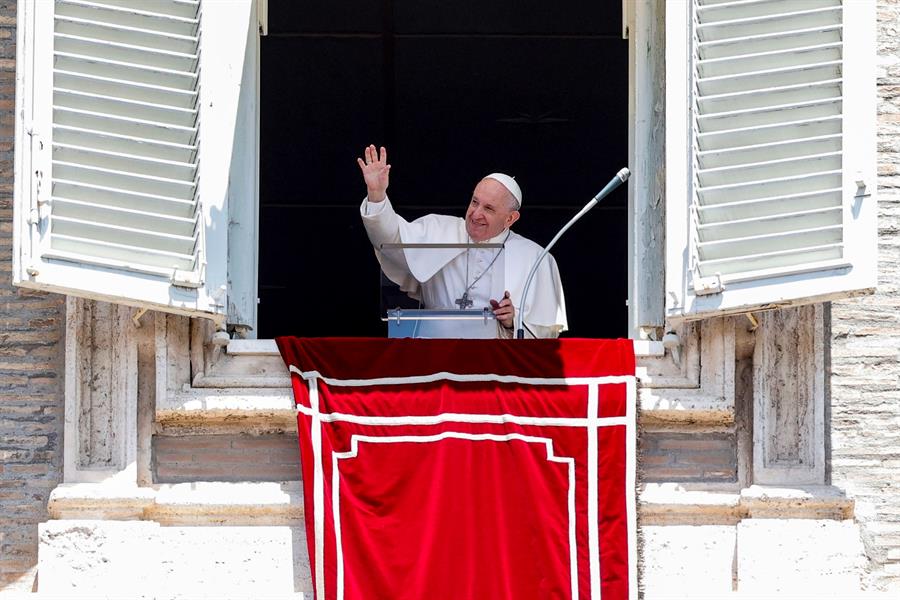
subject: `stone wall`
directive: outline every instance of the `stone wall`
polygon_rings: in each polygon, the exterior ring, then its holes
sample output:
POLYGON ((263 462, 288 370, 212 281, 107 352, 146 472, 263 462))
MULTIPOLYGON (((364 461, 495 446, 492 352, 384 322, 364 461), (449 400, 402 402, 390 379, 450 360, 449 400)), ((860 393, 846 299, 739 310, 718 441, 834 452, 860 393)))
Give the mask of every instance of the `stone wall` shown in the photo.
POLYGON ((682 482, 737 483, 737 449, 734 431, 688 432, 664 430, 666 431, 644 431, 639 442, 642 476, 644 482, 682 482))
POLYGON ((301 479, 297 434, 288 433, 259 435, 238 434, 190 435, 154 435, 153 440, 153 478, 155 483, 177 483, 201 480, 206 481, 246 482, 253 481, 293 481, 301 479))
POLYGON ((0 589, 31 589, 37 561, 38 523, 48 519, 46 507, 50 491, 61 481, 63 414, 62 389, 65 307, 63 296, 26 291, 11 286, 14 116, 15 86, 16 2, 3 0, 0 4, 0 589))
POLYGON ((832 303, 831 387, 831 475, 833 484, 843 488, 856 499, 856 516, 861 523, 870 565, 870 585, 876 589, 900 589, 900 0, 881 0, 878 5, 878 39, 879 61, 878 98, 879 128, 878 132, 879 286, 876 294, 863 299, 832 303))

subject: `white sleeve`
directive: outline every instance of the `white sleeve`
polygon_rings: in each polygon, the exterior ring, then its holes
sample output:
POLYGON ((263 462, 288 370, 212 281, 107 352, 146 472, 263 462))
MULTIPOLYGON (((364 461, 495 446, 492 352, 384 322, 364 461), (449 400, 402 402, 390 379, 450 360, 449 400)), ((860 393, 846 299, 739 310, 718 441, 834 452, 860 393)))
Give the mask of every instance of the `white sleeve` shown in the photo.
MULTIPOLYGON (((525 328, 524 335, 524 339, 531 339, 540 338, 538 339, 550 338, 554 339, 559 337, 560 331, 560 326, 544 326, 525 322, 524 324, 525 328)), ((503 339, 516 339, 516 329, 507 329, 497 322, 498 332, 498 338, 503 339)))
POLYGON ((369 202, 367 196, 363 201, 362 210, 361 212, 362 216, 376 216, 380 214, 384 210, 387 199, 384 201, 376 203, 374 202, 369 202))
POLYGON ((377 203, 371 203, 365 198, 360 207, 360 214, 368 236, 373 246, 377 250, 384 243, 400 243, 400 218, 395 212, 387 196, 384 201, 377 203))
POLYGON ((534 337, 541 338, 558 338, 560 333, 561 328, 559 325, 549 326, 530 324, 526 322, 525 336, 526 340, 534 337))
MULTIPOLYGON (((558 325, 546 326, 525 322, 524 325, 524 339, 533 339, 537 338, 541 339, 550 338, 554 339, 559 337, 562 328, 558 325)), ((496 323, 498 335, 498 339, 516 339, 516 331, 514 326, 512 329, 506 329, 498 320, 496 323)))

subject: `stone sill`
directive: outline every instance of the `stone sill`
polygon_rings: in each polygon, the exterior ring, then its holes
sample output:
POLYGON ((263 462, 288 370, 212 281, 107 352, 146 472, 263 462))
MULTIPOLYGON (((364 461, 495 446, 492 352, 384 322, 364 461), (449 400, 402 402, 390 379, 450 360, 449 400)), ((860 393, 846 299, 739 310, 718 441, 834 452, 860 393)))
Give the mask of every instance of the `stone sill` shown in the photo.
POLYGON ((296 412, 292 390, 288 388, 195 388, 172 394, 156 402, 156 422, 164 429, 173 429, 201 432, 229 429, 233 427, 245 432, 253 431, 257 433, 287 431, 296 431, 296 412))
POLYGON ((687 525, 706 524, 731 525, 747 518, 786 519, 822 519, 841 520, 853 518, 854 501, 846 496, 842 490, 833 486, 817 485, 790 487, 761 486, 755 485, 740 490, 728 491, 691 490, 682 485, 668 483, 664 484, 647 484, 639 497, 639 512, 642 525, 687 525))
POLYGON ((701 424, 707 426, 728 426, 734 423, 734 408, 731 400, 722 396, 709 395, 703 389, 677 389, 643 388, 638 386, 638 399, 641 410, 639 420, 642 425, 660 426, 701 424))
POLYGON ((805 590, 796 590, 790 588, 786 590, 772 591, 724 591, 708 592, 692 590, 688 592, 681 590, 670 592, 645 592, 642 600, 771 600, 775 598, 788 598, 794 600, 812 600, 841 598, 839 600, 896 600, 896 592, 886 592, 865 590, 851 591, 841 589, 838 593, 824 594, 819 589, 805 590))
MULTIPOLYGON (((236 339, 229 341, 227 348, 227 354, 234 356, 281 356, 273 339, 264 339, 254 340, 236 339)), ((664 350, 663 343, 658 341, 640 340, 635 340, 634 344, 635 353, 636 357, 651 356, 659 357, 664 355, 664 350)))
POLYGON ((48 504, 49 516, 54 519, 147 520, 166 525, 289 525, 296 526, 302 524, 302 492, 299 481, 279 482, 234 483, 218 482, 199 482, 155 485, 149 488, 117 484, 89 483, 61 484, 52 491, 48 504))
MULTIPOLYGON (((192 388, 171 394, 157 401, 156 420, 164 429, 205 431, 243 426, 248 431, 296 431, 296 414, 292 389, 287 388, 192 388)), ((676 390, 664 397, 655 389, 638 389, 642 423, 667 424, 696 423, 730 425, 734 418, 733 409, 726 398, 705 396, 701 390, 676 390)))
MULTIPOLYGON (((196 482, 142 487, 94 483, 62 484, 51 492, 48 508, 51 519, 151 520, 167 525, 300 525, 303 516, 301 483, 293 481, 278 483, 262 482, 252 483, 196 482)), ((809 519, 849 519, 853 517, 853 500, 846 497, 840 489, 830 486, 808 486, 789 488, 754 486, 736 491, 689 490, 677 484, 647 484, 639 497, 639 514, 642 525, 733 525, 746 518, 809 519)))
MULTIPOLYGON (((249 374, 222 376, 204 376, 190 386, 157 401, 156 420, 164 429, 192 430, 196 432, 208 432, 242 428, 246 431, 296 431, 296 416, 289 376, 285 368, 284 374, 255 377, 249 374)), ((699 389, 683 389, 665 390, 644 388, 639 390, 639 400, 644 421, 657 423, 689 423, 728 424, 733 422, 733 408, 727 398, 709 395, 699 389)), ((279 358, 274 340, 232 340, 227 347, 229 357, 279 358)), ((664 349, 661 342, 639 340, 634 342, 637 357, 664 357, 664 349)))

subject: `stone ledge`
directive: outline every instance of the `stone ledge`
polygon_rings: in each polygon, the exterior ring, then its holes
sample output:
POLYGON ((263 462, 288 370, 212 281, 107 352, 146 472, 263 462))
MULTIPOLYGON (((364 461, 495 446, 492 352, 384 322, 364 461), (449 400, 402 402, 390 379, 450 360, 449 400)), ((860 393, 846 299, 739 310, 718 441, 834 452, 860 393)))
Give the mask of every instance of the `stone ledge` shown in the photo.
POLYGON ((759 592, 753 591, 732 591, 698 592, 692 588, 688 591, 684 591, 683 586, 679 586, 676 591, 664 592, 645 592, 643 596, 644 600, 771 600, 775 598, 789 598, 793 600, 817 600, 838 598, 842 600, 896 600, 896 592, 864 591, 866 590, 852 591, 840 590, 839 594, 830 594, 819 591, 815 593, 811 591, 807 593, 801 592, 787 594, 782 592, 774 591, 759 592))
POLYGON ((840 520, 852 519, 854 510, 854 501, 846 496, 841 489, 831 486, 802 486, 791 488, 754 485, 739 491, 724 491, 690 490, 678 484, 647 484, 639 497, 639 512, 642 525, 683 525, 710 524, 733 525, 744 519, 753 518, 840 520))
POLYGON ((151 488, 95 483, 79 483, 77 484, 61 484, 52 490, 48 502, 48 511, 51 519, 72 518, 68 515, 77 514, 80 519, 137 520, 154 502, 156 491, 151 488))
POLYGON ((842 520, 853 518, 855 500, 847 497, 843 491, 837 487, 824 485, 787 488, 771 486, 754 485, 741 491, 741 504, 747 509, 749 518, 804 518, 842 520))
MULTIPOLYGON (((296 431, 296 415, 292 390, 288 388, 193 388, 188 391, 178 392, 157 403, 156 422, 165 429, 192 430, 196 432, 217 432, 222 429, 260 432, 296 431)), ((663 425, 674 424, 731 425, 734 421, 733 407, 726 398, 706 395, 700 390, 680 390, 640 389, 638 394, 642 424, 663 425)))
MULTIPOLYGON (((157 402, 156 422, 166 429, 194 430, 198 432, 214 432, 220 429, 236 429, 246 431, 296 431, 296 414, 291 387, 273 388, 224 388, 191 388, 173 393, 157 402)), ((719 396, 711 396, 698 389, 673 389, 643 388, 638 390, 642 424, 683 424, 728 425, 734 423, 734 411, 729 399, 719 396)))
MULTIPOLYGON (((267 524, 296 524, 303 516, 301 482, 266 483, 198 482, 160 485, 145 488, 104 484, 62 484, 51 492, 48 510, 52 519, 150 520, 169 525, 184 524, 267 524)), ((639 497, 639 513, 643 525, 721 524, 733 525, 746 518, 811 519, 845 520, 853 517, 854 502, 839 489, 831 486, 806 486, 791 488, 754 486, 738 491, 691 490, 677 484, 647 484, 639 497)))
POLYGON ((157 401, 155 421, 163 428, 187 429, 205 432, 211 430, 237 427, 241 430, 296 431, 296 413, 292 390, 288 388, 260 388, 206 389, 195 388, 187 391, 175 393, 157 401))
POLYGON ((61 484, 51 492, 47 508, 51 519, 68 519, 140 520, 156 522, 167 525, 297 525, 302 521, 303 513, 300 482, 262 482, 252 483, 196 482, 143 487, 101 484, 61 484))
MULTIPOLYGON (((156 420, 163 429, 212 433, 224 430, 264 432, 297 430, 289 373, 281 361, 274 339, 264 340, 231 340, 227 347, 227 360, 216 367, 215 372, 196 376, 193 387, 188 386, 157 402, 156 420)), ((702 388, 702 382, 682 377, 670 388, 654 387, 638 387, 642 424, 668 425, 675 424, 714 426, 729 425, 734 422, 734 408, 732 399, 702 388)), ((651 359, 666 356, 661 341, 635 340, 634 344, 636 356, 651 359)))
MULTIPOLYGON (((228 355, 239 356, 280 356, 277 346, 274 339, 235 339, 228 342, 227 351, 228 355)), ((634 350, 636 356, 663 356, 665 352, 663 343, 659 341, 641 340, 634 340, 634 350)))
POLYGON ((678 424, 682 425, 701 424, 706 426, 729 425, 734 422, 734 406, 730 400, 721 396, 712 396, 700 389, 677 389, 639 388, 638 395, 641 410, 640 417, 642 425, 661 425, 678 424))
POLYGON ((740 506, 740 496, 739 492, 688 490, 677 484, 646 484, 639 496, 639 515, 642 525, 696 525, 701 524, 724 525, 735 525, 742 517, 740 506))

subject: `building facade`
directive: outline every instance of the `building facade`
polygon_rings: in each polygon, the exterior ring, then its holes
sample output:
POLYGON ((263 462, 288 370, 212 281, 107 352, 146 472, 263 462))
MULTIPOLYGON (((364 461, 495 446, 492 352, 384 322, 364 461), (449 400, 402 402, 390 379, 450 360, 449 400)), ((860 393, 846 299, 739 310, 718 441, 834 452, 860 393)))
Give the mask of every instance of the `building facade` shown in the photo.
MULTIPOLYGON (((900 435, 896 434, 900 372, 900 171, 900 55, 896 46, 900 1, 837 2, 748 3, 717 16, 714 2, 626 1, 623 11, 631 58, 631 321, 640 378, 642 584, 647 597, 824 590, 900 590, 900 435), (851 272, 878 276, 874 293, 852 298, 865 284, 821 283, 835 273, 801 265, 763 294, 721 277, 699 231, 714 231, 717 188, 812 174, 842 178, 844 190, 861 180, 856 196, 839 197, 837 214, 875 214, 869 198, 877 199, 877 231, 841 229, 851 272), (773 105, 801 111, 795 120, 815 133, 784 141, 765 140, 766 122, 748 122, 766 156, 738 162, 696 149, 703 135, 732 131, 714 125, 722 95, 748 113, 773 105), (865 105, 865 88, 852 78, 865 75, 867 63, 876 69, 877 144, 867 156, 864 133, 849 113, 865 105), (751 27, 747 48, 728 56, 702 55, 715 45, 715 28, 735 19, 751 27), (769 18, 812 36, 795 58, 779 55, 778 32, 751 29, 769 18), (746 61, 775 61, 775 84, 743 98, 740 89, 715 88, 766 69, 746 61), (799 166, 778 163, 780 149, 806 143, 799 166), (698 251, 686 267, 671 257, 676 244, 698 251), (853 36, 872 17, 871 53, 853 36), (778 80, 799 65, 818 79, 778 80), (809 87, 822 93, 797 100, 791 90, 809 87), (877 167, 877 183, 855 171, 877 167), (780 176, 752 175, 760 163, 780 176), (877 234, 877 256, 865 253, 877 234), (851 257, 851 241, 865 250, 851 257), (697 119, 680 121, 687 108, 697 119)), ((242 339, 243 326, 254 321, 255 257, 215 262, 251 242, 256 227, 251 202, 255 180, 228 176, 256 169, 253 92, 260 31, 265 29, 265 7, 249 0, 218 4, 169 3, 158 31, 176 40, 148 60, 147 70, 190 72, 222 99, 211 112, 193 93, 197 84, 159 79, 154 98, 130 97, 112 81, 129 74, 81 69, 75 57, 103 48, 125 63, 133 49, 114 36, 93 40, 85 2, 11 2, 0 6, 0 152, 6 168, 0 171, 0 553, 0 583, 5 590, 174 596, 201 593, 296 595, 310 590, 290 380, 271 340, 242 339), (132 252, 97 234, 90 249, 73 243, 94 233, 82 223, 92 219, 131 231, 130 219, 157 216, 149 249, 186 256, 172 274, 148 259, 124 274, 111 271, 132 252), (93 189, 127 188, 123 173, 152 179, 172 210, 134 193, 112 222, 83 195, 56 193, 91 168, 103 170, 93 189), (57 36, 57 84, 21 62, 43 60, 40 32, 57 36), (150 119, 168 131, 137 165, 131 147, 150 119), (201 134, 200 173, 207 204, 193 202, 197 180, 196 138, 177 138, 192 127, 201 134), (93 103, 118 93, 132 103, 105 108, 106 121, 87 114, 93 103), (198 55, 231 44, 217 64, 197 70, 198 55), (176 243, 204 244, 202 260, 167 243, 176 243), (115 128, 115 115, 138 119, 132 134, 115 128), (221 212, 238 226, 207 233, 221 212), (160 184, 157 160, 173 173, 160 184), (68 226, 54 232, 43 222, 49 218, 68 226), (103 137, 87 135, 113 122, 103 137)), ((840 226, 826 220, 832 205, 824 204, 773 220, 801 219, 793 230, 826 234, 840 226)), ((141 10, 110 0, 111 21, 142 30, 141 10)), ((740 222, 718 242, 753 236, 740 222)), ((808 247, 831 253, 834 243, 816 237, 808 247)), ((786 230, 763 231, 769 241, 786 230)))

